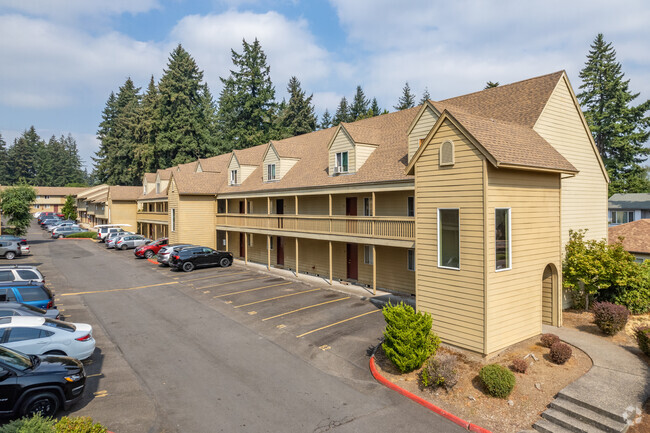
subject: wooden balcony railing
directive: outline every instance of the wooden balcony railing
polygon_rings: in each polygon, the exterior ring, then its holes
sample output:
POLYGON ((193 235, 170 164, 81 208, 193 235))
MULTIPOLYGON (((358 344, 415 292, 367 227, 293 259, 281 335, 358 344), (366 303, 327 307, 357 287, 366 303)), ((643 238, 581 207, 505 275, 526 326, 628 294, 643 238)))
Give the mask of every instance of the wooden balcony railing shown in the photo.
POLYGON ((163 222, 167 223, 168 219, 168 212, 152 212, 138 211, 136 219, 137 221, 144 220, 151 220, 163 222))
POLYGON ((414 217, 369 217, 347 216, 278 215, 254 214, 217 214, 217 226, 224 226, 263 229, 324 234, 350 235, 359 237, 413 240, 415 234, 414 217))

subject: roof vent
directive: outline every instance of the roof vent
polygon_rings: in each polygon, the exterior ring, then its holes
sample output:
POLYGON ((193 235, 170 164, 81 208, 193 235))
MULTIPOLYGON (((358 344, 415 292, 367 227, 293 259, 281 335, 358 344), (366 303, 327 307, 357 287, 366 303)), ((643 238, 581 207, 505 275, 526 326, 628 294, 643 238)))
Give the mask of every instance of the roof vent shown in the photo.
POLYGON ((449 166, 454 165, 454 145, 452 141, 448 140, 443 142, 440 148, 439 157, 439 166, 449 166))

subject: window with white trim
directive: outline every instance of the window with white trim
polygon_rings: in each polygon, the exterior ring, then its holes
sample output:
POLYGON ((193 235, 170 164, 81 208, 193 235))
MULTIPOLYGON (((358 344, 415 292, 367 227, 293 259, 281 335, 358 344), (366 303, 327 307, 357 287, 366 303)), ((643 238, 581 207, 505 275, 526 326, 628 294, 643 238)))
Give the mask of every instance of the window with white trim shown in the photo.
POLYGON ((372 198, 366 197, 364 199, 364 216, 372 216, 372 198))
POLYGON ((408 249, 407 252, 407 270, 411 271, 415 271, 415 250, 413 249, 408 249))
POLYGON ((176 231, 176 210, 177 209, 173 208, 171 210, 171 231, 174 232, 176 231))
POLYGON ((611 224, 623 224, 634 221, 634 211, 611 211, 611 224))
POLYGON ((510 208, 495 208, 495 267, 496 271, 499 271, 511 269, 511 219, 510 208))
POLYGON ((267 167, 267 180, 269 181, 276 180, 276 164, 268 164, 267 167))
POLYGON ((339 172, 344 173, 348 172, 349 167, 348 162, 348 151, 343 151, 345 152, 340 152, 336 153, 335 158, 335 172, 339 172))
POLYGON ((238 183, 238 175, 237 170, 231 170, 230 173, 230 185, 237 185, 238 183))
POLYGON ((364 264, 371 265, 373 265, 373 246, 371 245, 364 245, 364 264))
POLYGON ((411 217, 415 216, 414 202, 414 198, 413 196, 409 196, 408 198, 407 196, 407 216, 411 217))
POLYGON ((459 209, 438 209, 438 267, 452 269, 460 270, 460 241, 459 218, 459 209))
POLYGON ((253 234, 249 234, 248 237, 248 247, 253 247, 253 234))

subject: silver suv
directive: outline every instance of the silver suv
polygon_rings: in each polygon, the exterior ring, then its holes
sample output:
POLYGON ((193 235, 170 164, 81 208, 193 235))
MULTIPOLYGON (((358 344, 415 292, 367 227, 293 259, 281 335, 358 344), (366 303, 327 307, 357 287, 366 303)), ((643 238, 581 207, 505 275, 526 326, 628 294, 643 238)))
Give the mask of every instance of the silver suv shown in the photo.
POLYGON ((24 265, 4 265, 0 267, 0 282, 25 281, 45 282, 45 278, 36 266, 24 265))
POLYGON ((124 250, 132 248, 136 248, 147 243, 152 240, 140 235, 134 234, 136 235, 129 235, 123 236, 117 239, 115 243, 115 248, 117 249, 124 250))
POLYGON ((0 240, 0 257, 3 257, 9 260, 13 259, 17 256, 22 256, 22 250, 19 242, 15 241, 7 240, 0 240))

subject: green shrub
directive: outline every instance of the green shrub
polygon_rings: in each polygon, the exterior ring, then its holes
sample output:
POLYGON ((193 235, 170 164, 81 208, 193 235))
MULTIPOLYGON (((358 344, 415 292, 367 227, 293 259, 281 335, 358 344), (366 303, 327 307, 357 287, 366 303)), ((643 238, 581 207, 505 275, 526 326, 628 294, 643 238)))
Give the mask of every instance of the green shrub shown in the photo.
POLYGON ((456 357, 450 354, 438 354, 427 361, 425 369, 428 377, 430 386, 442 386, 448 390, 452 389, 458 382, 458 376, 457 361, 456 357))
POLYGON ((490 364, 483 367, 479 372, 479 376, 490 395, 499 398, 507 398, 514 388, 516 381, 514 374, 507 368, 498 364, 490 364))
POLYGON ((555 343, 560 341, 559 337, 556 335, 551 333, 547 333, 542 335, 540 341, 542 346, 549 348, 555 343))
POLYGON ((611 299, 613 303, 627 307, 632 314, 643 314, 650 311, 650 287, 644 286, 636 288, 630 287, 614 295, 611 299))
POLYGON ((99 423, 94 423, 91 417, 64 417, 55 425, 55 433, 106 433, 107 429, 99 423))
POLYGON ((97 237, 97 232, 91 231, 87 231, 89 232, 84 232, 72 233, 65 236, 67 238, 87 238, 96 239, 97 237))
POLYGON ((643 327, 638 327, 635 331, 635 335, 638 345, 642 352, 649 356, 650 356, 650 326, 645 326, 643 327))
POLYGON ((384 333, 385 340, 382 346, 386 355, 401 372, 406 373, 421 367, 427 358, 436 352, 440 344, 440 339, 432 330, 432 319, 429 313, 415 312, 413 308, 401 302, 397 305, 387 304, 382 311, 387 324, 384 333))
POLYGON ((561 342, 557 342, 552 345, 549 355, 552 361, 557 364, 563 364, 571 358, 572 354, 572 350, 570 346, 566 344, 561 342))
POLYGON ((422 386, 422 387, 426 388, 432 385, 431 378, 429 374, 429 371, 427 367, 424 367, 420 373, 420 382, 422 386))
POLYGON ((594 323, 598 326, 601 331, 608 335, 613 335, 625 328, 629 315, 629 310, 624 306, 606 302, 596 302, 593 306, 594 323))
POLYGON ((0 428, 0 433, 53 433, 55 422, 52 418, 44 418, 38 414, 31 417, 25 417, 11 421, 0 428))

